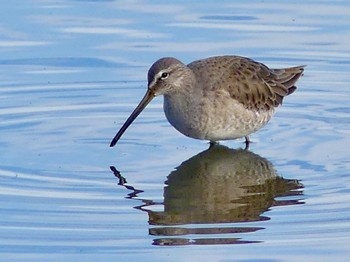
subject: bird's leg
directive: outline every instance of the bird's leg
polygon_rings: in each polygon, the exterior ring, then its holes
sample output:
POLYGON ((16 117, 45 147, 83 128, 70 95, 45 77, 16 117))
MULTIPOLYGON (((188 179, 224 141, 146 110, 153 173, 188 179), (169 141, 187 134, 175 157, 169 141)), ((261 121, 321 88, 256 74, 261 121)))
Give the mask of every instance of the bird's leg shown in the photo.
POLYGON ((214 146, 218 144, 218 142, 214 141, 210 141, 209 145, 209 149, 210 149, 214 146))
POLYGON ((244 150, 249 150, 250 141, 249 136, 245 136, 245 146, 244 150))

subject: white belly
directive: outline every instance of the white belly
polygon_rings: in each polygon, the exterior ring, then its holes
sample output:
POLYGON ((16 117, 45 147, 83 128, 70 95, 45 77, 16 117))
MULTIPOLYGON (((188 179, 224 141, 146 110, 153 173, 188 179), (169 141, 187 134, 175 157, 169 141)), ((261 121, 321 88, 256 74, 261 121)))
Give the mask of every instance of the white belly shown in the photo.
POLYGON ((197 100, 190 99, 186 96, 172 94, 171 96, 164 96, 164 111, 167 118, 171 125, 175 127, 178 131, 187 136, 198 139, 214 141, 233 139, 243 137, 255 132, 264 126, 270 119, 274 112, 274 109, 267 111, 255 111, 244 108, 242 104, 229 97, 216 97, 216 99, 210 99, 206 97, 197 97, 197 100))

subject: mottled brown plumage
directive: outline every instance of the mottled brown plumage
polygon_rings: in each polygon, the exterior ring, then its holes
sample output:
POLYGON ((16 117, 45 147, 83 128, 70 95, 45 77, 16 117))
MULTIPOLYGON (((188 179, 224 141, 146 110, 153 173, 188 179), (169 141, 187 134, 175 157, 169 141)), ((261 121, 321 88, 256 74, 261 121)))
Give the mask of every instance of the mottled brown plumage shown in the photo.
POLYGON ((113 147, 128 127, 146 106, 155 96, 164 95, 164 112, 169 122, 179 131, 185 135, 193 138, 214 141, 232 139, 243 137, 248 141, 248 135, 258 130, 266 124, 272 116, 276 107, 282 104, 284 97, 294 92, 296 88, 295 84, 303 72, 305 66, 300 66, 281 69, 270 69, 263 64, 248 58, 237 56, 217 56, 191 62, 187 66, 175 58, 167 57, 159 59, 150 68, 148 74, 148 88, 144 97, 111 142, 113 147))
POLYGON ((218 90, 223 89, 227 90, 230 94, 232 98, 243 104, 246 108, 256 110, 270 110, 272 107, 276 107, 282 103, 284 97, 294 92, 296 88, 294 85, 302 74, 304 66, 295 67, 283 69, 270 69, 263 64, 248 58, 237 56, 219 56, 195 61, 187 65, 194 73, 198 79, 205 83, 210 83, 210 88, 218 90))

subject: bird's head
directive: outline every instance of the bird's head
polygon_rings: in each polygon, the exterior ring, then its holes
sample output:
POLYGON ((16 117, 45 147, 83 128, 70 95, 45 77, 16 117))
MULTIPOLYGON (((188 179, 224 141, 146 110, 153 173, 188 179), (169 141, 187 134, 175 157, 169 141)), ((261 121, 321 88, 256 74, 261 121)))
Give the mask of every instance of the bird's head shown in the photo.
POLYGON ((188 74, 191 74, 192 71, 184 64, 180 61, 174 58, 169 57, 165 57, 158 60, 152 65, 148 72, 148 87, 146 93, 143 98, 120 129, 113 139, 110 145, 111 147, 115 145, 126 130, 130 125, 148 104, 155 96, 166 95, 181 89, 181 87, 186 86, 184 82, 186 78, 188 83, 189 81, 188 74))
POLYGON ((149 91, 153 93, 155 96, 167 94, 177 90, 183 86, 183 82, 187 75, 189 70, 187 66, 177 59, 170 57, 165 57, 156 61, 151 67, 148 72, 148 87, 149 91))

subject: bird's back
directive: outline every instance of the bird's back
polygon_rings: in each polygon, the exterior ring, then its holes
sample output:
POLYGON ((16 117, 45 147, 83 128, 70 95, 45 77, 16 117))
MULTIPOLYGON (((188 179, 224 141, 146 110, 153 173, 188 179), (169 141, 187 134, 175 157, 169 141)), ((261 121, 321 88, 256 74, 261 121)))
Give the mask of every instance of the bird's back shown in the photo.
POLYGON ((198 83, 201 83, 204 92, 227 91, 232 98, 240 102, 245 108, 253 110, 270 110, 282 103, 284 97, 294 92, 296 88, 295 84, 302 74, 305 66, 300 66, 281 69, 271 69, 263 64, 248 58, 237 56, 217 56, 192 62, 188 66, 194 73, 198 83))

